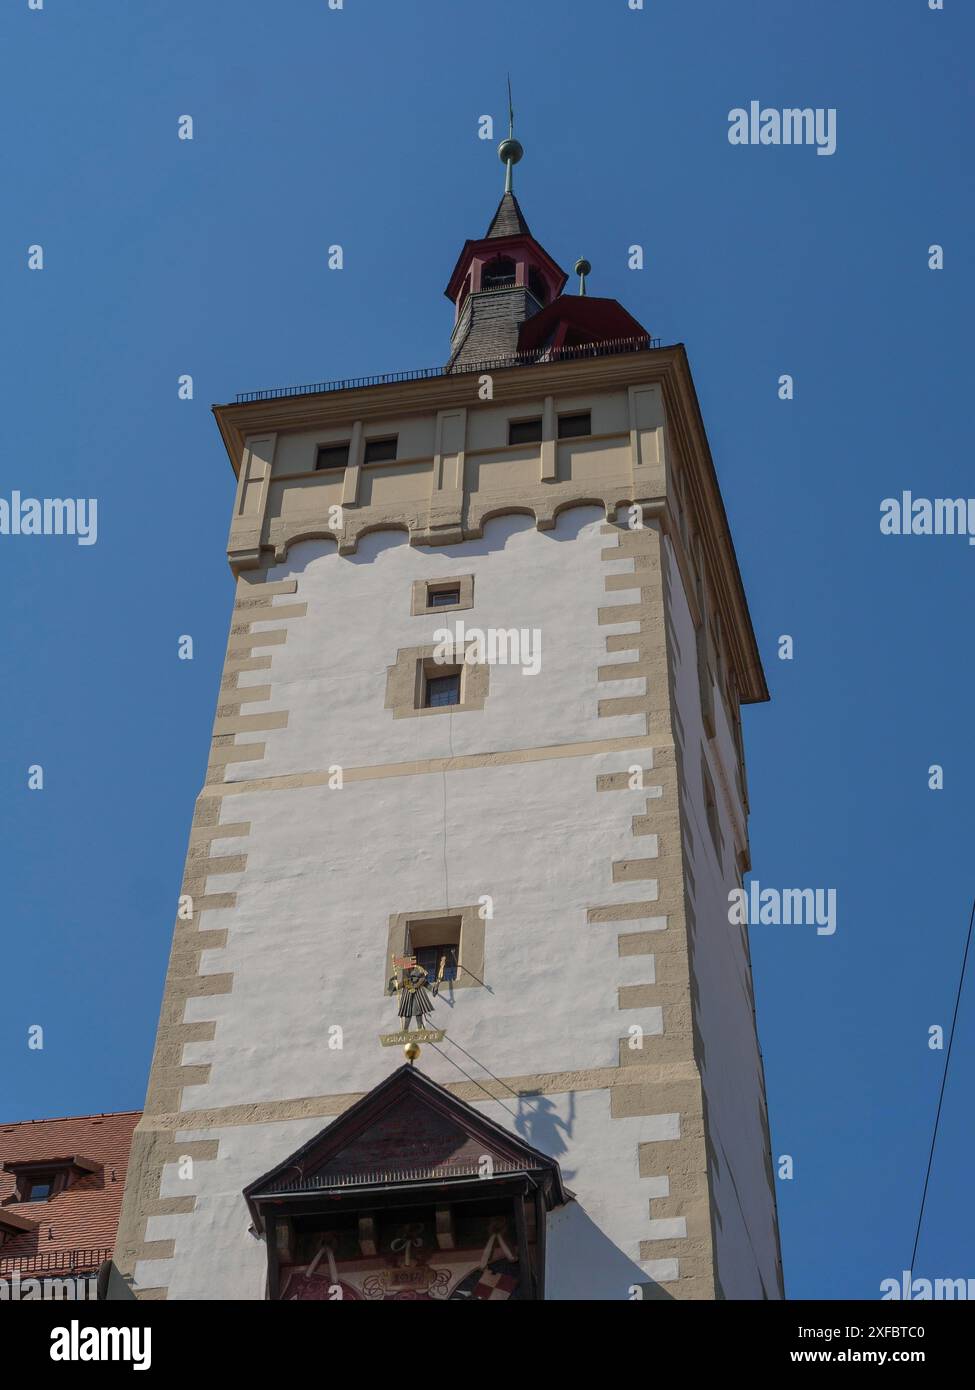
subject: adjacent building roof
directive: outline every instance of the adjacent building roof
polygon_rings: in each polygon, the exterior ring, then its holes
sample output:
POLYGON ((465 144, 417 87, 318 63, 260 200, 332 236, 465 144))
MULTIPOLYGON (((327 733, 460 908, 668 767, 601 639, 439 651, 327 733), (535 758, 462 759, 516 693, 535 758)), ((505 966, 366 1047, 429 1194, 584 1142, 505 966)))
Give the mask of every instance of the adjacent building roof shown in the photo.
POLYGON ((133 1131, 142 1112, 132 1111, 0 1124, 0 1274, 18 1268, 38 1271, 96 1266, 114 1246, 133 1131), (40 1173, 47 1169, 64 1172, 66 1185, 45 1201, 17 1201, 18 1179, 31 1172, 40 1173), (88 1260, 70 1258, 83 1252, 91 1256, 88 1260))

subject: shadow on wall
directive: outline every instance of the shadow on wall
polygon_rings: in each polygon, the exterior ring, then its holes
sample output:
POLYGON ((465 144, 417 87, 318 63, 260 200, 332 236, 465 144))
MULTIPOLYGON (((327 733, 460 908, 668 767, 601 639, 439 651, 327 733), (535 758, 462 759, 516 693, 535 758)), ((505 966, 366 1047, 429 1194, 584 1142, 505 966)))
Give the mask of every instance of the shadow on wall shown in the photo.
MULTIPOLYGON (((519 1092, 517 1100, 517 1112, 515 1118, 515 1130, 528 1144, 561 1162, 561 1156, 568 1152, 567 1140, 571 1139, 575 1120, 575 1093, 570 1091, 568 1116, 564 1119, 560 1116, 554 1103, 548 1096, 537 1092, 519 1092)), ((563 1168, 562 1175, 565 1182, 571 1182, 575 1173, 563 1168)))
MULTIPOLYGON (((520 533, 536 530, 534 514, 518 513, 507 507, 502 514, 485 520, 483 536, 454 544, 417 547, 425 553, 449 558, 484 555, 505 549, 508 541, 520 533)), ((336 556, 338 539, 332 535, 292 540, 286 560, 269 566, 268 579, 299 577, 309 564, 325 555, 336 556)), ((553 529, 538 532, 547 542, 573 541, 585 526, 606 524, 605 508, 586 502, 570 504, 559 512, 553 529)), ((352 555, 339 557, 340 563, 358 566, 371 564, 386 551, 409 543, 408 528, 385 525, 361 535, 357 549, 352 555)))
POLYGON ((645 1271, 611 1242, 575 1200, 551 1214, 548 1218, 545 1301, 673 1301, 672 1295, 648 1277, 645 1271))

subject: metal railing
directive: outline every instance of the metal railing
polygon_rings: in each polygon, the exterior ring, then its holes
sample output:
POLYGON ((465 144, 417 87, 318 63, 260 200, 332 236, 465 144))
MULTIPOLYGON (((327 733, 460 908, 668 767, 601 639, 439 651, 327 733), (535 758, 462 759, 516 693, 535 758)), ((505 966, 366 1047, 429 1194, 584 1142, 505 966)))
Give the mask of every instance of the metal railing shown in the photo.
POLYGON ((655 349, 661 347, 661 339, 643 335, 559 349, 544 348, 451 366, 445 366, 270 389, 236 394, 236 404, 263 401, 287 397, 357 389, 400 382, 430 379, 469 373, 500 370, 504 368, 535 365, 553 362, 607 356, 655 349))
POLYGON ((17 1272, 21 1275, 34 1274, 69 1274, 94 1273, 104 1261, 112 1257, 112 1248, 87 1248, 43 1253, 34 1255, 0 1257, 0 1277, 5 1277, 17 1272))
MULTIPOLYGON (((372 1173, 339 1173, 316 1176, 305 1180, 273 1183, 266 1192, 277 1195, 309 1193, 337 1188, 356 1187, 373 1187, 394 1182, 431 1181, 459 1177, 477 1177, 480 1171, 479 1160, 475 1158, 461 1164, 427 1165, 396 1170, 384 1170, 372 1173)), ((494 1157, 493 1172, 509 1174, 524 1172, 523 1164, 515 1160, 494 1157)))

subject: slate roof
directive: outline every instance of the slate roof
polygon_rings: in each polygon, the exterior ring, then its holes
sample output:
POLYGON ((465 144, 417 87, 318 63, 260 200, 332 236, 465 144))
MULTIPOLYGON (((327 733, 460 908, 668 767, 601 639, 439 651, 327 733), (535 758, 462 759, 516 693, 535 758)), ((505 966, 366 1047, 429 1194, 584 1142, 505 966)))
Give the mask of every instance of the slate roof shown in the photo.
POLYGON ((505 192, 502 198, 486 233, 486 238, 497 238, 518 235, 532 235, 515 195, 510 192, 505 192))

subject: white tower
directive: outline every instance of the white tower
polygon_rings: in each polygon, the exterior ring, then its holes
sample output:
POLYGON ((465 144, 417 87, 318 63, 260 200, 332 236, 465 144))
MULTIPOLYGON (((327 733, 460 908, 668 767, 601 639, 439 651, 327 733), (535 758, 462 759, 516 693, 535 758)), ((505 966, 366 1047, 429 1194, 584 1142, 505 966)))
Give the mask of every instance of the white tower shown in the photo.
POLYGON ((214 410, 238 480, 228 551, 237 589, 208 770, 198 798, 144 1117, 136 1132, 118 1244, 118 1294, 182 1298, 781 1298, 782 1290, 762 1065, 756 1034, 746 929, 729 924, 728 898, 748 866, 747 799, 738 706, 768 696, 684 347, 660 347, 616 301, 563 293, 567 276, 534 239, 509 186, 485 237, 466 244, 447 291, 457 310, 449 366, 441 372, 257 395, 214 410), (414 958, 440 986, 425 1028, 446 1031, 411 1066, 379 1037, 397 1033, 402 961, 414 958))

